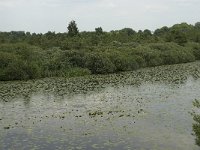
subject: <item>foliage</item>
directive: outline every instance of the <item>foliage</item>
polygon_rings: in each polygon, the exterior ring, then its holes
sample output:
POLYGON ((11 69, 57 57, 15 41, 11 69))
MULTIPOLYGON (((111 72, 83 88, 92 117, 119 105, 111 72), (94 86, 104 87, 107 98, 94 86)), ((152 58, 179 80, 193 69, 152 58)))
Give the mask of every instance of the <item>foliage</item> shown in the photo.
POLYGON ((74 36, 78 34, 79 33, 76 22, 73 20, 69 23, 69 24, 67 28, 68 28, 68 33, 70 36, 74 36))
POLYGON ((0 32, 0 80, 24 80, 45 77, 51 77, 60 76, 67 77, 84 75, 89 74, 104 74, 125 71, 129 71, 145 67, 150 67, 168 64, 185 63, 200 60, 200 34, 199 21, 194 25, 190 25, 186 23, 177 24, 171 27, 167 27, 165 26, 152 32, 147 29, 143 31, 141 30, 137 32, 130 28, 124 28, 124 29, 106 32, 100 27, 96 28, 94 32, 79 32, 75 21, 71 21, 68 26, 68 33, 56 33, 50 31, 44 34, 39 34, 21 31, 0 32))
POLYGON ((66 74, 65 72, 64 77, 74 77, 81 76, 90 75, 91 73, 92 72, 88 69, 86 68, 71 68, 68 70, 66 70, 66 74))
POLYGON ((113 73, 115 69, 115 66, 107 56, 100 53, 89 53, 86 57, 86 62, 85 66, 89 69, 90 69, 92 73, 96 74, 100 74, 113 73))
POLYGON ((200 60, 200 44, 199 43, 191 42, 189 43, 188 44, 187 42, 186 47, 190 48, 193 52, 194 56, 195 56, 196 60, 200 60))
MULTIPOLYGON (((193 130, 195 134, 196 138, 196 143, 199 147, 200 145, 200 115, 194 112, 195 113, 192 113, 193 117, 193 121, 194 119, 195 123, 193 123, 193 130)), ((193 106, 197 108, 198 110, 200 108, 200 104, 199 100, 196 100, 193 102, 193 106)))
POLYGON ((103 34, 103 30, 102 27, 97 27, 99 28, 95 28, 96 34, 99 35, 103 34))

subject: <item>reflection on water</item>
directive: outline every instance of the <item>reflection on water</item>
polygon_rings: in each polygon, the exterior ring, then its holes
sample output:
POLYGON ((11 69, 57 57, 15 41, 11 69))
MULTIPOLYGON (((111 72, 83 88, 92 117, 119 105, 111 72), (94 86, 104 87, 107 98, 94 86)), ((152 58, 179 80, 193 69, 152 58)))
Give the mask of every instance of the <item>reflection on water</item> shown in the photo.
POLYGON ((42 149, 112 149, 156 149, 163 150, 167 149, 194 150, 199 149, 195 144, 194 136, 191 136, 193 119, 188 112, 192 110, 192 100, 200 98, 200 80, 197 76, 199 75, 198 65, 190 64, 183 65, 191 71, 184 71, 180 66, 174 67, 162 67, 147 69, 135 72, 118 74, 118 75, 86 77, 82 78, 64 79, 47 79, 23 82, 2 82, 0 85, 1 89, 0 96, 0 149, 6 150, 11 149, 17 150, 42 149))

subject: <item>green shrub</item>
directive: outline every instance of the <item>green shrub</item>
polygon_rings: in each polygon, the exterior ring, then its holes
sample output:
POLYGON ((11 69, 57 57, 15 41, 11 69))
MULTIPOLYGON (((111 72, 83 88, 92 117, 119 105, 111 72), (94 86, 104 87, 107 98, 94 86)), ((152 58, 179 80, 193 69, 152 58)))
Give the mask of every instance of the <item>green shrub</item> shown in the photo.
POLYGON ((128 61, 126 56, 118 52, 119 53, 115 53, 109 54, 109 57, 112 62, 115 66, 115 71, 117 72, 121 71, 125 71, 129 70, 129 68, 128 61))
POLYGON ((161 57, 160 58, 161 53, 160 51, 149 48, 151 47, 145 46, 141 46, 137 48, 136 48, 134 52, 134 54, 139 56, 142 57, 145 61, 147 66, 155 66, 162 65, 163 63, 163 61, 161 57))
POLYGON ((164 62, 164 64, 172 64, 183 63, 195 61, 195 57, 190 49, 187 49, 183 47, 181 49, 177 50, 172 50, 163 52, 161 56, 163 58, 164 62))
POLYGON ((100 74, 113 73, 115 70, 115 66, 109 58, 105 55, 98 53, 90 53, 92 54, 88 54, 85 59, 86 61, 85 66, 94 74, 100 74))
POLYGON ((10 63, 9 64, 5 70, 4 73, 5 77, 4 75, 3 80, 25 80, 29 79, 29 75, 27 73, 28 66, 23 61, 19 60, 15 61, 14 61, 10 63))
POLYGON ((65 61, 67 59, 69 62, 71 66, 76 67, 84 67, 85 61, 84 57, 85 55, 84 51, 80 50, 76 51, 78 50, 71 50, 63 52, 62 58, 61 56, 62 61, 65 61))
POLYGON ((178 54, 179 55, 177 51, 173 50, 169 50, 171 51, 166 51, 161 54, 161 56, 163 59, 164 64, 176 64, 180 61, 179 60, 178 56, 179 58, 178 54))
POLYGON ((190 49, 192 49, 194 55, 196 59, 196 60, 200 60, 200 44, 199 43, 189 42, 191 43, 187 43, 186 47, 190 49))
POLYGON ((22 80, 33 79, 43 77, 58 77, 60 76, 65 77, 80 76, 90 74, 104 74, 123 71, 128 71, 135 70, 139 68, 151 66, 157 66, 165 64, 173 64, 191 62, 196 60, 194 59, 200 59, 200 44, 190 42, 182 46, 172 42, 168 43, 167 42, 163 43, 156 43, 146 44, 134 46, 130 43, 121 43, 120 46, 110 46, 106 45, 102 46, 101 45, 95 46, 89 46, 82 49, 61 50, 61 49, 57 47, 53 47, 46 50, 37 47, 22 43, 18 44, 0 44, 0 80, 22 80))
POLYGON ((19 56, 15 56, 17 55, 11 53, 3 52, 0 51, 0 67, 1 69, 5 69, 8 65, 9 63, 17 59, 19 56))
POLYGON ((147 65, 144 58, 140 56, 136 55, 134 56, 136 61, 139 66, 139 68, 142 68, 147 66, 147 65))
POLYGON ((167 43, 169 42, 164 42, 166 43, 154 43, 148 44, 149 48, 153 49, 154 50, 160 50, 158 51, 163 52, 171 50, 175 50, 176 49, 177 50, 181 47, 177 44, 172 42, 167 43))
POLYGON ((117 55, 112 57, 111 59, 116 68, 116 70, 117 72, 122 71, 129 71, 134 70, 139 68, 139 64, 138 64, 136 56, 135 57, 133 56, 122 55, 124 54, 120 55, 117 55))
POLYGON ((91 71, 89 69, 85 68, 72 68, 67 70, 66 70, 63 75, 65 77, 75 77, 79 76, 90 75, 91 73, 91 71))

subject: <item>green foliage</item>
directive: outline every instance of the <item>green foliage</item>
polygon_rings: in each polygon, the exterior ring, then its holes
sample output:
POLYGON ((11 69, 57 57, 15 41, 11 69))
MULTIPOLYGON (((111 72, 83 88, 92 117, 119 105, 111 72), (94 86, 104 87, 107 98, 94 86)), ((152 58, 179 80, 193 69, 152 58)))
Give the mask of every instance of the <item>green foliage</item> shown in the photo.
POLYGON ((33 64, 26 62, 17 59, 9 63, 7 67, 2 72, 0 76, 1 80, 23 80, 32 79, 40 77, 38 66, 35 64, 33 64))
POLYGON ((200 22, 196 22, 198 23, 195 23, 195 28, 200 29, 200 22))
POLYGON ((146 29, 143 31, 143 32, 146 37, 149 36, 153 35, 152 34, 150 30, 146 29))
POLYGON ((186 43, 187 41, 187 39, 186 34, 180 31, 177 31, 175 30, 171 32, 172 36, 172 40, 180 45, 182 45, 186 43))
POLYGON ((186 46, 188 48, 192 50, 194 55, 196 59, 196 60, 200 60, 200 44, 199 43, 189 42, 191 43, 187 43, 186 46))
POLYGON ((68 33, 56 33, 50 31, 44 34, 39 34, 20 31, 0 32, 0 80, 24 80, 45 77, 55 77, 59 76, 68 77, 86 75, 91 73, 96 74, 104 74, 123 71, 129 71, 145 67, 150 67, 168 64, 185 63, 200 60, 200 31, 198 22, 194 25, 190 25, 186 23, 177 24, 171 27, 163 27, 152 32, 147 29, 143 31, 140 30, 137 32, 130 28, 126 28, 105 33, 101 27, 96 28, 93 32, 79 32, 75 21, 71 21, 68 26, 68 33))
POLYGON ((193 100, 193 106, 198 107, 196 108, 200 108, 200 100, 199 102, 196 98, 194 102, 193 100))
POLYGON ((40 77, 40 72, 39 65, 38 67, 40 61, 35 57, 39 56, 35 54, 37 53, 34 53, 34 47, 26 45, 20 44, 13 44, 9 45, 1 45, 0 48, 0 69, 2 70, 0 74, 0 80, 22 80, 38 78, 40 77))
POLYGON ((0 50, 0 68, 2 69, 6 69, 4 68, 8 67, 9 63, 10 63, 16 59, 17 59, 17 55, 16 57, 14 54, 6 52, 1 52, 0 50))
POLYGON ((97 27, 99 28, 95 28, 96 34, 99 35, 103 34, 103 30, 102 27, 97 27))
POLYGON ((154 33, 154 35, 158 36, 162 36, 169 32, 169 28, 165 26, 160 29, 156 29, 154 33))
MULTIPOLYGON (((199 147, 200 145, 200 115, 195 112, 191 115, 193 115, 193 121, 194 119, 195 123, 193 123, 193 130, 195 134, 196 138, 196 143, 199 147)), ((197 108, 198 110, 200 108, 200 104, 199 100, 196 100, 193 102, 193 106, 197 108)))
POLYGON ((136 34, 136 33, 133 29, 129 28, 125 28, 121 30, 118 32, 125 34, 129 36, 136 34))
POLYGON ((74 77, 81 76, 90 75, 91 73, 91 71, 89 69, 85 68, 71 68, 68 70, 66 70, 63 76, 66 77, 74 77))
POLYGON ((139 63, 136 61, 140 59, 137 58, 137 56, 133 56, 121 53, 117 52, 119 53, 111 54, 110 57, 111 60, 115 66, 115 71, 118 72, 123 71, 127 71, 134 70, 139 68, 139 63))
POLYGON ((160 57, 160 52, 157 50, 151 49, 150 47, 146 46, 141 46, 137 48, 136 49, 134 52, 135 54, 140 56, 145 60, 146 64, 146 65, 152 67, 150 66, 155 66, 162 65, 162 59, 160 57))
POLYGON ((115 66, 112 62, 107 56, 100 53, 91 53, 87 55, 85 59, 86 61, 86 62, 85 66, 90 69, 92 73, 97 74, 103 74, 110 73, 114 72, 115 68, 115 66))
POLYGON ((195 132, 196 138, 196 143, 199 147, 200 145, 200 123, 196 124, 193 124, 193 131, 195 132))
POLYGON ((61 57, 61 61, 64 62, 67 60, 67 64, 68 63, 71 65, 69 66, 76 67, 84 67, 85 61, 85 57, 84 59, 85 55, 85 52, 81 50, 71 50, 67 51, 63 52, 63 53, 61 57))
POLYGON ((68 32, 69 36, 74 36, 78 34, 79 33, 76 22, 73 20, 69 23, 69 24, 67 28, 68 28, 68 32))

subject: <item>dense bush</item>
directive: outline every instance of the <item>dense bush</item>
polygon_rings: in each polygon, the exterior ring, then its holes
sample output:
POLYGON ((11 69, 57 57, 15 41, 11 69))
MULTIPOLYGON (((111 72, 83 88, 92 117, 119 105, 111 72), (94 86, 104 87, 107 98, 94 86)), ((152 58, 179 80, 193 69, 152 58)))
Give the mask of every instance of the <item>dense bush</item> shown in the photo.
POLYGON ((145 61, 147 66, 156 66, 161 65, 163 64, 162 59, 160 56, 160 54, 161 56, 160 51, 152 49, 148 46, 141 46, 137 48, 136 48, 134 52, 137 55, 141 56, 145 61))
POLYGON ((196 59, 196 60, 200 60, 200 44, 199 43, 189 42, 191 43, 187 43, 186 46, 187 48, 191 49, 196 59))
POLYGON ((85 68, 72 68, 70 69, 65 71, 64 75, 62 76, 65 77, 74 77, 79 76, 90 75, 91 73, 91 71, 89 69, 85 68))
POLYGON ((22 80, 33 79, 43 77, 53 77, 58 76, 67 77, 87 75, 92 73, 95 74, 104 74, 123 71, 129 71, 148 66, 156 66, 166 64, 172 64, 189 62, 194 61, 200 58, 200 48, 199 44, 195 43, 188 43, 184 47, 174 43, 153 43, 140 45, 134 47, 125 45, 119 47, 113 46, 100 46, 92 48, 87 48, 79 50, 62 50, 56 47, 45 50, 37 47, 25 44, 6 44, 0 45, 0 80, 22 80))
POLYGON ((100 74, 113 73, 115 70, 115 66, 112 62, 107 56, 100 53, 88 53, 90 54, 86 55, 85 60, 86 60, 85 67, 86 67, 91 70, 92 73, 96 74, 100 74))
POLYGON ((36 64, 30 63, 24 61, 19 59, 16 59, 12 61, 7 65, 7 67, 3 69, 1 69, 1 73, 0 76, 1 80, 22 80, 38 78, 40 77, 40 73, 39 68, 36 64))
POLYGON ((137 32, 130 28, 108 32, 104 32, 101 27, 97 28, 95 32, 78 32, 78 28, 74 23, 73 28, 77 30, 69 30, 72 32, 63 33, 48 32, 44 34, 39 34, 20 31, 4 32, 0 32, 0 80, 24 80, 45 77, 56 77, 60 76, 65 77, 79 76, 91 74, 104 74, 125 71, 135 70, 139 68, 156 66, 168 64, 173 64, 191 62, 196 60, 200 60, 200 28, 196 25, 190 25, 186 23, 180 23, 182 24, 177 24, 171 27, 163 27, 153 32, 147 29, 146 30, 137 32))
POLYGON ((29 61, 21 58, 23 57, 20 55, 15 54, 11 53, 4 52, 0 52, 0 80, 19 80, 30 79, 39 78, 40 76, 40 69, 36 62, 29 61))
POLYGON ((115 66, 115 70, 116 72, 123 71, 127 71, 134 70, 139 68, 139 65, 137 61, 137 56, 134 57, 134 56, 125 55, 121 54, 122 55, 115 55, 111 56, 111 60, 115 66))
POLYGON ((143 57, 145 60, 147 64, 147 66, 156 66, 164 64, 172 64, 190 62, 195 61, 195 55, 193 50, 189 47, 184 47, 174 43, 153 43, 155 44, 150 44, 143 46, 138 47, 135 52, 135 54, 136 54, 143 57))

